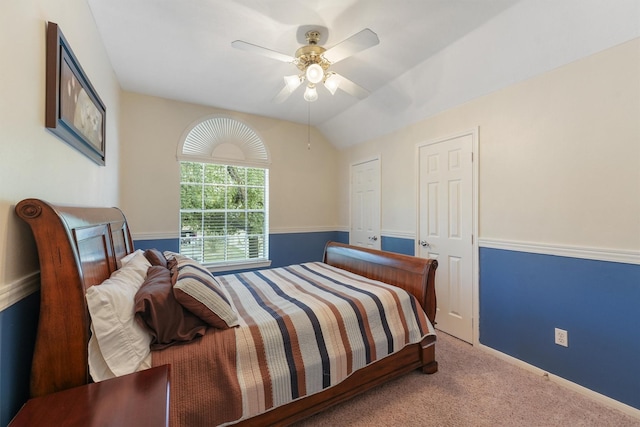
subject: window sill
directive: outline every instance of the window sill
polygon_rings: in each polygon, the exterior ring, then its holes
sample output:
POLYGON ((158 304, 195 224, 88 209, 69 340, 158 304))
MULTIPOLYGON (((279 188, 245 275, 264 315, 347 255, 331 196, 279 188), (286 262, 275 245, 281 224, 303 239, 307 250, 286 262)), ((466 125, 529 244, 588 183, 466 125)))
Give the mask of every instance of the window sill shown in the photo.
POLYGON ((205 264, 205 266, 211 273, 248 269, 255 269, 269 267, 271 266, 271 260, 267 259, 258 259, 260 260, 250 261, 245 260, 236 262, 215 263, 209 264, 205 264))

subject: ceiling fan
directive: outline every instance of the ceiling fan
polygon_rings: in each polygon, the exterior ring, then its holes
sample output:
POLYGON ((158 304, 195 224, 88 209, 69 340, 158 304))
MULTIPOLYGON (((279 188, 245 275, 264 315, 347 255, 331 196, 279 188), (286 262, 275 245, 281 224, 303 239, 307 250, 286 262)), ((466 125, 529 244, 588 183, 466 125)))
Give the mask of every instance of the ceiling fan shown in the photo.
POLYGON ((366 28, 330 48, 326 49, 318 44, 322 34, 319 30, 311 29, 304 34, 308 44, 297 49, 294 56, 287 55, 270 49, 240 40, 232 41, 232 47, 242 50, 259 54, 274 59, 293 64, 299 69, 299 74, 284 77, 285 85, 278 95, 274 98, 274 102, 282 103, 306 80, 307 84, 304 95, 304 99, 309 102, 317 101, 318 97, 317 86, 322 82, 333 96, 338 88, 355 97, 362 99, 368 96, 369 92, 352 81, 330 70, 331 65, 380 43, 378 37, 372 30, 366 28))

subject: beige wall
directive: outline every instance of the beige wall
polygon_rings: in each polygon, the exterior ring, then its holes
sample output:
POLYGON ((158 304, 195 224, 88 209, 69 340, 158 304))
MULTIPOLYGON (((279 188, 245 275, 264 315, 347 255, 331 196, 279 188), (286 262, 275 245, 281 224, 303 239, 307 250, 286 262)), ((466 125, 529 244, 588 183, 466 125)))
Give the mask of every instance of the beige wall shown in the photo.
POLYGON ((37 255, 28 228, 13 212, 15 204, 24 198, 35 197, 58 203, 89 205, 118 205, 119 143, 118 129, 120 89, 104 49, 88 6, 84 0, 22 0, 18 1, 0 0, 0 55, 2 62, 0 69, 0 310, 4 305, 4 300, 10 296, 13 285, 38 269, 37 255), (100 167, 44 129, 45 81, 45 46, 47 21, 57 22, 85 71, 107 108, 106 134, 107 146, 107 167, 100 167))
POLYGON ((349 163, 381 153, 382 179, 382 230, 415 234, 416 196, 415 145, 421 142, 437 139, 475 128, 479 128, 479 230, 481 238, 511 241, 637 251, 640 247, 640 41, 636 39, 518 84, 459 106, 387 136, 361 144, 342 153, 341 164, 340 224, 349 224, 348 189, 349 163))
POLYGON ((312 129, 311 138, 311 149, 307 149, 307 127, 303 125, 143 95, 124 92, 122 96, 121 136, 123 141, 122 155, 121 206, 126 213, 135 238, 169 238, 178 236, 179 184, 179 165, 176 157, 177 149, 186 132, 198 121, 219 114, 239 119, 252 128, 262 139, 270 152, 271 164, 269 169, 270 183, 270 232, 311 231, 334 230, 337 224, 337 201, 335 196, 337 188, 338 152, 318 133, 312 129))
POLYGON ((24 197, 39 197, 56 203, 123 206, 135 234, 161 237, 176 234, 178 201, 176 147, 184 131, 197 120, 220 112, 238 117, 254 128, 265 140, 271 155, 271 224, 273 232, 347 229, 349 222, 349 164, 381 154, 382 176, 382 230, 407 234, 415 233, 415 144, 478 127, 480 144, 480 234, 482 238, 634 250, 640 246, 640 95, 640 40, 631 41, 424 120, 392 134, 337 153, 318 132, 312 131, 312 149, 307 151, 306 126, 128 93, 121 93, 87 5, 83 0, 38 0, 2 1, 0 53, 4 59, 0 72, 0 285, 0 306, 13 285, 38 269, 37 260, 27 227, 13 214, 13 206, 24 197), (107 108, 107 166, 101 168, 44 129, 45 21, 57 21, 107 108))

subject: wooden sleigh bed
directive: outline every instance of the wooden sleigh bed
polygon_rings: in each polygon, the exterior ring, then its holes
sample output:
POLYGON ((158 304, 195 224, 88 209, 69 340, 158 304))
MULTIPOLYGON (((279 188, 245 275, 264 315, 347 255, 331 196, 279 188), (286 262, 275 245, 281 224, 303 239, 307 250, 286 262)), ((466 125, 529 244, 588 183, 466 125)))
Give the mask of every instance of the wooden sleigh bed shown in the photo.
MULTIPOLYGON (((88 346, 91 322, 85 295, 88 288, 103 283, 119 266, 119 259, 135 251, 125 215, 116 208, 55 206, 38 199, 27 199, 20 202, 15 209, 17 214, 30 225, 37 245, 41 275, 41 297, 40 314, 31 375, 31 396, 36 397, 92 382, 88 367, 88 346)), ((288 425, 344 401, 377 385, 419 368, 425 373, 435 373, 438 367, 435 357, 435 335, 428 335, 421 342, 408 345, 398 351, 354 372, 340 383, 322 391, 301 398, 248 419, 242 420, 238 425, 288 425)), ((434 281, 437 261, 355 247, 330 241, 325 248, 323 263, 372 279, 397 286, 413 294, 432 324, 435 324, 436 302, 434 281)))

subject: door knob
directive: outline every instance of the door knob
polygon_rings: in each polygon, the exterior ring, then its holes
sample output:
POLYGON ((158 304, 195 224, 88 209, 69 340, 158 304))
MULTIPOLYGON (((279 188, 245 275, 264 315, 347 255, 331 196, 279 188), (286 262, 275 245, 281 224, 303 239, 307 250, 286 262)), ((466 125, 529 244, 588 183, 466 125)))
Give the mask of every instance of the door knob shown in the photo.
POLYGON ((376 236, 371 236, 367 238, 370 240, 375 241, 379 240, 378 239, 378 237, 376 236))
POLYGON ((419 244, 424 247, 429 248, 431 247, 429 243, 425 240, 421 240, 420 239, 419 244))

